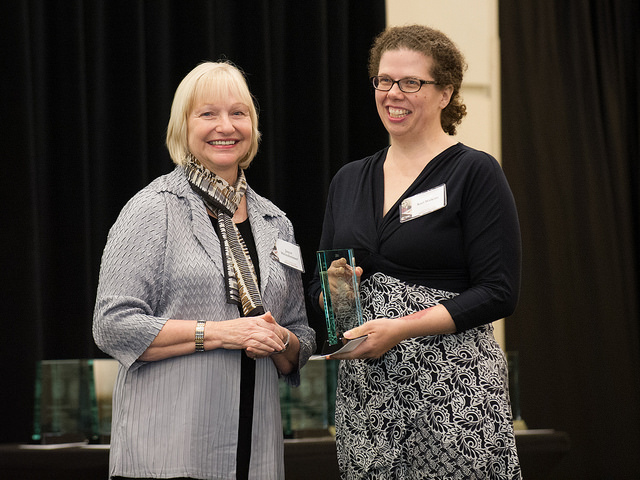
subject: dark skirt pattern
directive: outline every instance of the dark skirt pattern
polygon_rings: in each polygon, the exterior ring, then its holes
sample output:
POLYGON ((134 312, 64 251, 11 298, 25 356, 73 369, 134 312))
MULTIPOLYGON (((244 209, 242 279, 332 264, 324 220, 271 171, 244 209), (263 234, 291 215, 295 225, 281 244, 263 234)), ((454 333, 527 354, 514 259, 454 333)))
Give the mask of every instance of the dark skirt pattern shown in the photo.
MULTIPOLYGON (((456 334, 419 337, 403 341, 379 359, 341 361, 336 402, 336 420, 338 460, 343 480, 439 479, 521 479, 520 470, 516 449, 508 391, 507 363, 504 354, 493 336, 493 328, 490 324, 456 334)), ((378 272, 362 282, 361 290, 364 321, 376 318, 395 318, 422 310, 457 294, 409 284, 378 272)))

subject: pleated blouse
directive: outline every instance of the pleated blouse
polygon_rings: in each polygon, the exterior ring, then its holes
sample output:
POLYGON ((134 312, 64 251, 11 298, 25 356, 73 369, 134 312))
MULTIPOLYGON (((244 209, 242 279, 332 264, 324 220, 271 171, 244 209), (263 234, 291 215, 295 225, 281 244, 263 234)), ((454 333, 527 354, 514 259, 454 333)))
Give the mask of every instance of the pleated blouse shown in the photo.
MULTIPOLYGON (((110 466, 110 475, 157 478, 188 477, 207 479, 235 479, 240 390, 240 351, 220 349, 153 362, 142 362, 137 360, 151 343, 168 319, 221 321, 239 317, 237 306, 226 303, 223 264, 219 241, 202 201, 191 189, 180 166, 172 172, 157 179, 133 197, 124 208, 110 231, 102 260, 93 327, 95 343, 120 363, 113 396, 110 466)), ((300 273, 277 261, 274 251, 277 238, 295 242, 292 225, 281 210, 249 188, 246 193, 249 219, 259 259, 261 292, 264 306, 280 324, 292 331, 300 340, 300 369, 315 349, 315 335, 307 322, 300 273)), ((279 374, 270 358, 256 360, 256 371, 250 478, 264 480, 284 478, 283 444, 278 385, 279 374)), ((299 384, 299 370, 283 378, 293 386, 299 384)))

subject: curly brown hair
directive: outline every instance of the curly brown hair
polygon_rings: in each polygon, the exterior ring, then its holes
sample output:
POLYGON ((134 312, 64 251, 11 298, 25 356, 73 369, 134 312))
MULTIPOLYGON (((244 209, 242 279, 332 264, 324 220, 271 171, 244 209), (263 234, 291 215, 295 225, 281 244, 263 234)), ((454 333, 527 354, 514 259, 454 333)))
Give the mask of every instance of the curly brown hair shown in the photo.
POLYGON ((387 28, 375 38, 369 54, 369 76, 377 75, 382 54, 389 50, 407 49, 419 52, 433 59, 431 74, 440 85, 440 89, 447 85, 453 85, 453 92, 449 104, 443 109, 441 117, 441 124, 444 131, 450 135, 455 135, 457 125, 459 125, 466 114, 466 106, 462 101, 460 90, 463 78, 467 65, 463 55, 454 43, 441 31, 422 25, 408 25, 387 28))

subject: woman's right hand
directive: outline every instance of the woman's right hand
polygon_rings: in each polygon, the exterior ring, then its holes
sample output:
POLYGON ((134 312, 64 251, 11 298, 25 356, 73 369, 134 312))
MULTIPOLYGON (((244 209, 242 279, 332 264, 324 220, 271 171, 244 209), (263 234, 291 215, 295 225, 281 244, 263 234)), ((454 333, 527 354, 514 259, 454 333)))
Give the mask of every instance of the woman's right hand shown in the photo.
POLYGON ((283 333, 281 334, 282 327, 278 325, 271 313, 268 312, 262 315, 251 317, 245 317, 224 321, 208 323, 212 330, 212 339, 220 343, 217 348, 234 349, 244 349, 251 358, 262 358, 284 349, 283 333))
MULTIPOLYGON (((327 276, 331 293, 332 291, 332 296, 335 295, 342 290, 341 286, 343 286, 350 283, 353 276, 353 269, 344 257, 333 261, 327 270, 327 276)), ((363 272, 362 268, 356 265, 355 271, 357 282, 360 283, 360 278, 363 272)), ((321 292, 319 299, 320 307, 324 308, 323 292, 321 292)))
MULTIPOLYGON (((353 275, 353 269, 344 257, 339 259, 334 260, 327 271, 330 287, 333 291, 337 283, 341 282, 350 281, 353 275)), ((361 267, 355 267, 355 272, 358 283, 363 271, 361 267)))

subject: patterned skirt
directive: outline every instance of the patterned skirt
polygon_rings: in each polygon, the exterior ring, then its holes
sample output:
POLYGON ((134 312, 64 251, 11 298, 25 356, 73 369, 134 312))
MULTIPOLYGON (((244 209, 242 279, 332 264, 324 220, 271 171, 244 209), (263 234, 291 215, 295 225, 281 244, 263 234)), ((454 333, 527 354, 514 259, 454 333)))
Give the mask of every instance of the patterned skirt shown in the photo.
MULTIPOLYGON (((507 363, 503 353, 493 336, 493 327, 489 324, 457 334, 417 337, 402 342, 378 359, 341 361, 336 400, 336 420, 338 460, 343 479, 347 480, 494 479, 521 479, 508 393, 507 363)), ((376 318, 397 318, 432 306, 457 294, 409 284, 377 272, 362 282, 361 291, 365 321, 376 318)))

